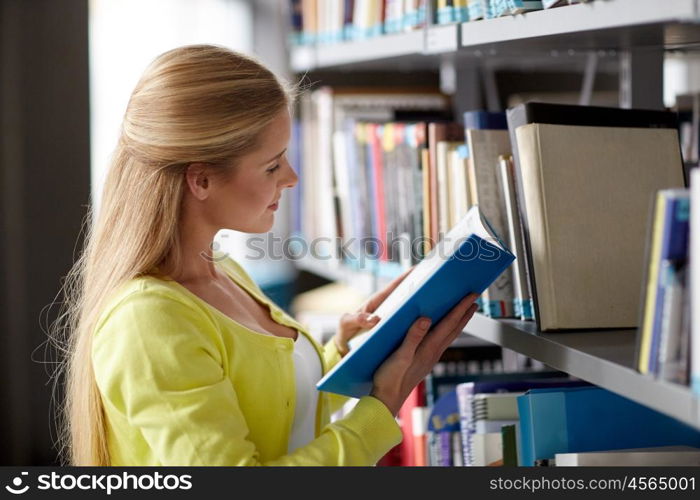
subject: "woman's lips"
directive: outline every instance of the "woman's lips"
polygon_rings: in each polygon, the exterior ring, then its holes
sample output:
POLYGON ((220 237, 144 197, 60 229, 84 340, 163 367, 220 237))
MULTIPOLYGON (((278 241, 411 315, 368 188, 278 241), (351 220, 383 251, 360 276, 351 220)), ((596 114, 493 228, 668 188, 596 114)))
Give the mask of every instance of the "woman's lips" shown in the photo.
POLYGON ((279 205, 279 202, 275 202, 275 203, 267 207, 274 211, 275 210, 277 210, 279 205))

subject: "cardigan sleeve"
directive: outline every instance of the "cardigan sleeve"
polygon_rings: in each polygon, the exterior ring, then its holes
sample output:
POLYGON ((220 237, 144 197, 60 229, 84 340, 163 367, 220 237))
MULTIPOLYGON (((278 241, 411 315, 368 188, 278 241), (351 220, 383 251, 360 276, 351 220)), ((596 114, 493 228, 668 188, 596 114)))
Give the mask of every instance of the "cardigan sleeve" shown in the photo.
POLYGON ((104 402, 123 415, 129 424, 136 426, 161 465, 372 465, 401 440, 401 432, 394 418, 383 403, 370 396, 364 397, 346 417, 327 425, 316 439, 291 453, 265 463, 261 462, 254 443, 248 439, 248 427, 237 398, 236 389, 223 369, 223 352, 213 323, 203 312, 166 294, 140 291, 128 295, 98 324, 93 338, 92 359, 96 381, 104 402))
MULTIPOLYGON (((324 346, 324 355, 326 366, 328 370, 332 369, 342 358, 332 337, 324 346)), ((329 406, 329 413, 332 414, 341 409, 341 407, 351 399, 345 396, 331 393, 327 393, 327 398, 329 406)))

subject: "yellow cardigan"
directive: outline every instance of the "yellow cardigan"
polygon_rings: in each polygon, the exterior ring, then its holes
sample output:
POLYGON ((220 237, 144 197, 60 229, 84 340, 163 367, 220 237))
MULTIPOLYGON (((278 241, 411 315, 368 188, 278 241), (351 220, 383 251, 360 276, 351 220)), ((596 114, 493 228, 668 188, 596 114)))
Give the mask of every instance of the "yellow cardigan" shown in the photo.
MULTIPOLYGON (((287 448, 295 411, 295 383, 292 339, 258 333, 236 322, 176 282, 145 276, 130 281, 116 293, 100 316, 93 337, 92 360, 97 383, 103 402, 111 464, 116 466, 143 465, 372 465, 402 439, 401 429, 384 404, 371 396, 363 397, 347 416, 329 424, 329 417, 346 399, 320 392, 316 416, 316 439, 288 455, 287 448)), ((235 261, 227 259, 217 264, 237 283, 270 309, 272 318, 279 323, 295 328, 308 337, 319 353, 325 373, 341 358, 332 340, 322 347, 308 333, 305 328, 274 304, 235 261)))

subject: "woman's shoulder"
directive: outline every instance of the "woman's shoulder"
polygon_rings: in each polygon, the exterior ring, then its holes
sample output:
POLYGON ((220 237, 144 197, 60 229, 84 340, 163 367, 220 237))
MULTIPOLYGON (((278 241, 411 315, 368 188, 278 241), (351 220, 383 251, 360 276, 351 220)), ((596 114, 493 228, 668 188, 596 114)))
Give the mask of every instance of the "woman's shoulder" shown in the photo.
POLYGON ((208 312, 181 290, 181 286, 172 280, 164 279, 149 275, 143 275, 126 281, 112 293, 106 302, 95 324, 95 330, 99 330, 108 323, 137 320, 142 323, 152 323, 167 319, 171 320, 185 317, 197 318, 201 321, 206 321, 210 319, 208 312))

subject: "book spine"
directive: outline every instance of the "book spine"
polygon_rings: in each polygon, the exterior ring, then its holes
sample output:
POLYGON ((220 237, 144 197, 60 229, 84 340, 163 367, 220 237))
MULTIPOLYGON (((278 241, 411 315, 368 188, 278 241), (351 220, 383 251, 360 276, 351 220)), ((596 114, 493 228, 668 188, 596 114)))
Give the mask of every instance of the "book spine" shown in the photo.
POLYGON ((651 248, 648 269, 644 310, 641 332, 641 339, 638 363, 638 370, 644 374, 649 372, 653 331, 655 315, 658 305, 659 278, 661 259, 662 233, 665 216, 666 205, 663 192, 659 192, 656 198, 650 244, 651 248))
POLYGON ((414 466, 427 466, 428 455, 427 452, 427 427, 428 409, 425 407, 414 407, 412 410, 412 437, 414 444, 414 466))
POLYGON ((663 277, 665 290, 664 294, 665 298, 661 326, 657 360, 654 372, 659 378, 672 381, 676 381, 674 370, 677 366, 677 360, 680 348, 680 340, 683 328, 684 312, 684 298, 686 290, 685 271, 685 265, 674 265, 667 261, 664 265, 663 277))
POLYGON ((450 431, 437 432, 440 453, 439 454, 439 462, 436 464, 440 466, 447 467, 452 466, 452 452, 451 448, 452 444, 452 435, 450 431))
POLYGON ((514 307, 514 315, 523 320, 532 319, 531 298, 527 290, 526 261, 523 256, 523 246, 521 224, 515 191, 512 156, 506 155, 499 158, 500 175, 499 177, 501 189, 505 203, 506 218, 509 247, 516 258, 513 269, 514 307))

